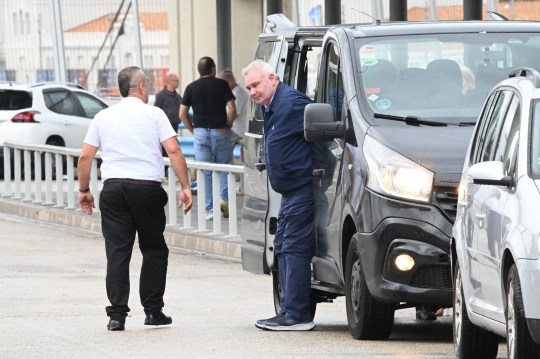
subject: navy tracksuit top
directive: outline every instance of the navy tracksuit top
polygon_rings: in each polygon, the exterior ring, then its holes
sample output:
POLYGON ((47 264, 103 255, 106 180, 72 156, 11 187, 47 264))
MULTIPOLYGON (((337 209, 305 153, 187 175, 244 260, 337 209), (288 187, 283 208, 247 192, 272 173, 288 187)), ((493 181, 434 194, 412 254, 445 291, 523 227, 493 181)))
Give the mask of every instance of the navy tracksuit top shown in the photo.
POLYGON ((270 183, 275 191, 283 195, 289 194, 300 188, 313 183, 312 153, 311 143, 305 140, 304 133, 304 109, 306 105, 312 102, 306 95, 280 82, 272 100, 264 114, 264 150, 266 166, 270 183))

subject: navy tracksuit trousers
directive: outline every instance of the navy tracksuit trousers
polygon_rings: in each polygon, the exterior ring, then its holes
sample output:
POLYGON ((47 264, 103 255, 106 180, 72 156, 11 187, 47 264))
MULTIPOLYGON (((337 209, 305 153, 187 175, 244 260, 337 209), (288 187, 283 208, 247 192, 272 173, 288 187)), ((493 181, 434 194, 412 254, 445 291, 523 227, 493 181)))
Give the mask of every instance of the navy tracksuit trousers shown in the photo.
POLYGON ((308 185, 291 194, 283 195, 279 212, 277 229, 274 240, 275 253, 277 258, 280 280, 282 289, 281 310, 288 316, 300 321, 309 321, 313 320, 310 308, 311 278, 311 262, 314 246, 314 204, 313 185, 308 185))

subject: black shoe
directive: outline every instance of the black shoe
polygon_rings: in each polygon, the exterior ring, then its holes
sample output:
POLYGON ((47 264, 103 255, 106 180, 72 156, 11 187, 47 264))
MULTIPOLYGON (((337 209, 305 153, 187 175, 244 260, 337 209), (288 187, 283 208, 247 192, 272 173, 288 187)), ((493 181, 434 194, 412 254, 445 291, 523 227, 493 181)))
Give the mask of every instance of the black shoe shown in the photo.
POLYGON ((159 312, 149 314, 146 316, 144 324, 147 325, 167 325, 172 323, 172 318, 168 316, 167 316, 161 311, 159 312))
POLYGON ((277 318, 268 319, 264 324, 264 328, 262 329, 273 331, 308 331, 312 330, 315 326, 314 321, 299 321, 285 315, 281 317, 277 318))
POLYGON ((286 314, 282 312, 271 318, 257 320, 255 324, 256 327, 260 329, 265 329, 265 325, 266 321, 270 320, 274 320, 282 317, 286 314))
POLYGON ((125 329, 125 320, 122 320, 110 319, 108 325, 107 324, 107 329, 110 331, 124 331, 125 329))

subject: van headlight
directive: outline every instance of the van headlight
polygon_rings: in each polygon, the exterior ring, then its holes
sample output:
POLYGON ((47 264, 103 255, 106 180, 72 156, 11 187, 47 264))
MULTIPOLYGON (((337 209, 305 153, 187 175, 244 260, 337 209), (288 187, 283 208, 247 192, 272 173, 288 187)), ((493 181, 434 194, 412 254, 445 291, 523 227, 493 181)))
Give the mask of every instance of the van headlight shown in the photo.
POLYGON ((366 136, 364 143, 363 149, 368 165, 368 174, 367 187, 376 192, 398 198, 423 202, 428 203, 431 195, 433 183, 434 173, 394 151, 383 145, 369 136, 366 136))

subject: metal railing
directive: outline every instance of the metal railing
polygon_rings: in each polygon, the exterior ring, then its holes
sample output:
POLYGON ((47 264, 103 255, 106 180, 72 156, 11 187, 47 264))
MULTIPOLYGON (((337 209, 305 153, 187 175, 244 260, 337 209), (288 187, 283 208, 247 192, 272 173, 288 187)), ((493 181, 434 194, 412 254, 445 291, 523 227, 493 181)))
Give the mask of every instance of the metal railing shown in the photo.
MULTIPOLYGON (((78 183, 76 179, 75 164, 81 154, 81 150, 47 145, 35 145, 10 142, 5 141, 4 146, 4 188, 2 196, 31 203, 69 210, 80 211, 78 207, 78 183), (13 163, 13 174, 10 164, 13 163)), ((222 221, 227 221, 228 232, 225 236, 238 236, 239 232, 237 194, 237 182, 236 175, 242 175, 245 167, 238 165, 227 165, 187 160, 188 176, 195 170, 197 177, 197 191, 194 195, 194 208, 196 208, 196 228, 192 226, 193 210, 185 214, 177 209, 179 187, 168 158, 164 158, 168 180, 162 185, 168 194, 167 217, 167 225, 213 234, 222 234, 222 221), (204 173, 205 169, 212 171, 212 188, 214 217, 211 230, 206 228, 205 194, 204 173), (221 172, 228 172, 229 219, 221 219, 219 178, 221 172), (181 224, 177 223, 180 216, 181 224)), ((94 196, 96 212, 99 212, 99 197, 102 187, 99 177, 98 161, 102 158, 99 151, 92 164, 90 188, 94 196)))

